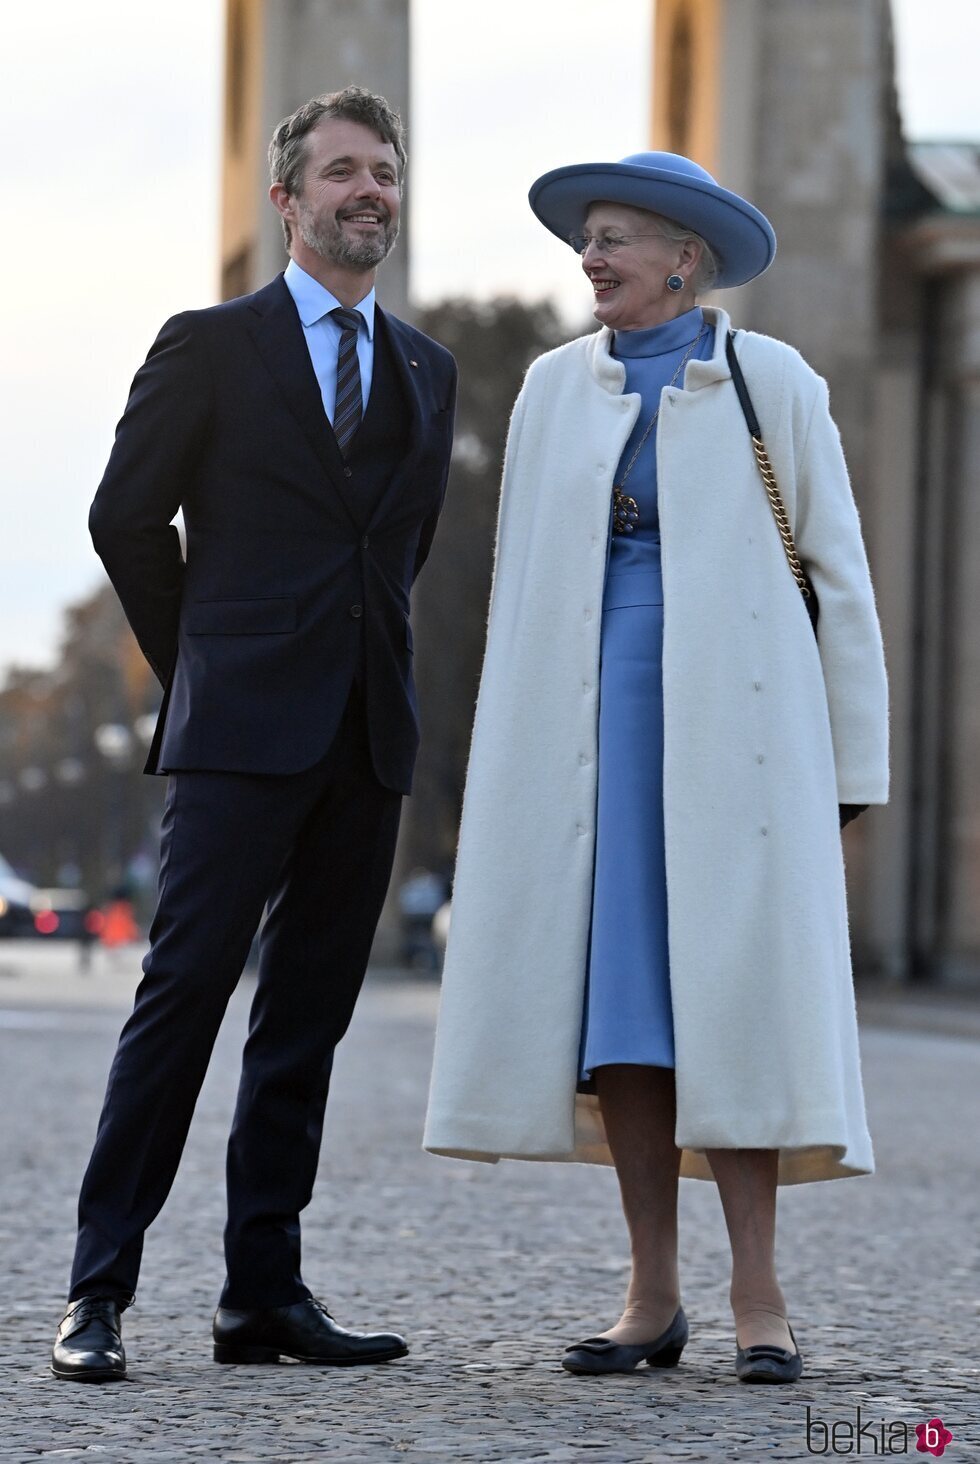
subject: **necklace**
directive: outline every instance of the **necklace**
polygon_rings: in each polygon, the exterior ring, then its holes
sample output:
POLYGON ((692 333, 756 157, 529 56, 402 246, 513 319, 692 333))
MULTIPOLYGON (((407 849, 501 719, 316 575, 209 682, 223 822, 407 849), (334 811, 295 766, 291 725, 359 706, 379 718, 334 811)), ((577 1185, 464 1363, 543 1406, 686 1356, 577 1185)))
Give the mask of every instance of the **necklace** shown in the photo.
MULTIPOLYGON (((630 458, 619 484, 613 485, 613 532, 619 534, 631 534, 639 521, 639 508, 635 499, 622 491, 641 450, 649 437, 657 421, 661 409, 659 404, 630 458)), ((706 332, 703 324, 696 337, 675 370, 665 390, 672 388, 706 332)))

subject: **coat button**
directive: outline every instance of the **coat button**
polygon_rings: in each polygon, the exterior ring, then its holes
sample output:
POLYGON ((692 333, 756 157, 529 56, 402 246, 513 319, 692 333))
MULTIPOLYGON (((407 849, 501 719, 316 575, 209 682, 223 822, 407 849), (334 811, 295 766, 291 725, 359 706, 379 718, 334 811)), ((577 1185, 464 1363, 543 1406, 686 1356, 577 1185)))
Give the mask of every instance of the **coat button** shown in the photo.
POLYGON ((356 604, 351 606, 349 612, 351 618, 357 619, 362 616, 362 605, 356 604))
POLYGON ((768 830, 767 826, 761 826, 760 831, 761 835, 765 836, 768 834, 768 830))
POLYGON ((762 764, 764 761, 764 755, 758 753, 757 758, 757 763, 762 764))
POLYGON ((588 755, 584 753, 580 753, 578 759, 579 765, 583 767, 587 765, 589 761, 588 755))
POLYGON ((343 475, 348 479, 352 477, 352 470, 349 466, 345 466, 343 470, 343 475))
POLYGON ((361 547, 364 549, 368 549, 370 542, 369 537, 366 535, 361 538, 361 547))
POLYGON ((579 822, 576 826, 577 834, 580 836, 584 836, 586 832, 586 829, 584 825, 579 822))
POLYGON ((757 680, 753 684, 755 690, 760 691, 762 686, 761 681, 757 680))

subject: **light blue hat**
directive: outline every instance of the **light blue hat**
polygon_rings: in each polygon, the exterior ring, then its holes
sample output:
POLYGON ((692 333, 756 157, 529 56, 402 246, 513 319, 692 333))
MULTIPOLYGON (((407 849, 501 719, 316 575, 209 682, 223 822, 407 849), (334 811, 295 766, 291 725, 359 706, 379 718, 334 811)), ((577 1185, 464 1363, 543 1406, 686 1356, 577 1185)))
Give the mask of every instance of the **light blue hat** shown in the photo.
POLYGON ((534 214, 550 231, 566 242, 582 230, 587 211, 594 202, 607 201, 644 209, 671 219, 702 236, 716 253, 720 268, 712 288, 730 287, 745 283, 765 271, 774 258, 777 243, 771 224, 759 210, 735 193, 721 187, 707 171, 686 157, 668 152, 644 152, 628 156, 617 163, 578 164, 555 169, 536 179, 529 192, 529 201, 534 214))

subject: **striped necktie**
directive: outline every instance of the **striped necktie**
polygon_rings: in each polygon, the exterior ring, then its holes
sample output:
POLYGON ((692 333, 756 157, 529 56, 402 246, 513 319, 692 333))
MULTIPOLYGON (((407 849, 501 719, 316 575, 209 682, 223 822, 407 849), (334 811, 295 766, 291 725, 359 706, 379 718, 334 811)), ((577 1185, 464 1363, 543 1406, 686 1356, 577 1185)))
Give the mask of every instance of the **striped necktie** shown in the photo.
POLYGON ((362 414, 362 391, 357 349, 358 328, 363 318, 359 312, 338 307, 329 312, 341 329, 337 369, 336 391, 333 428, 340 449, 343 454, 360 425, 362 414))

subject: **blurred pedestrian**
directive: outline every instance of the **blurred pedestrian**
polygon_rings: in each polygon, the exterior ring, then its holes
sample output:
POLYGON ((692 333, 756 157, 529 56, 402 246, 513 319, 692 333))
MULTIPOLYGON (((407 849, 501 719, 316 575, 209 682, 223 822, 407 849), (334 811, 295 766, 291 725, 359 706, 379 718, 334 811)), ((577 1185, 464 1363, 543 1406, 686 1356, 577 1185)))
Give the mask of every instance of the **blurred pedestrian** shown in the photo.
POLYGON ((105 905, 100 934, 102 944, 109 950, 114 950, 134 943, 139 938, 139 931, 135 920, 133 903, 125 889, 114 893, 105 905))
POLYGON ((420 965, 434 971, 439 970, 439 955, 433 935, 433 919, 448 895, 448 882, 435 871, 419 868, 411 871, 399 889, 398 900, 402 931, 402 958, 409 967, 420 965))
MULTIPOLYGON (((90 1381, 126 1375, 119 1313, 134 1299, 144 1235, 170 1191, 217 1032, 266 904, 255 994, 228 1157, 227 1276, 213 1327, 215 1360, 224 1363, 276 1362, 282 1355, 317 1364, 381 1363, 408 1350, 397 1333, 349 1333, 310 1293, 300 1271, 300 1214, 312 1197, 334 1051, 351 1019, 389 880, 403 795, 409 792, 419 736, 408 611, 411 587, 430 549, 447 482, 457 373, 449 352, 375 304, 375 274, 397 237, 405 157, 401 122, 382 97, 352 86, 304 104, 277 126, 271 143, 271 200, 281 217, 290 260, 285 272, 251 296, 175 317, 164 326, 134 384, 91 515, 92 536, 143 651, 166 691, 146 770, 170 774, 163 826, 160 894, 134 1010, 120 1038, 92 1157, 82 1185, 69 1306, 51 1360, 58 1377, 90 1381), (171 521, 180 507, 188 536, 186 565, 171 521)), ((157 1330, 162 1352, 171 1341, 165 1324, 157 1330)))
POLYGON ((105 927, 105 915, 97 905, 86 902, 82 910, 78 934, 79 970, 87 975, 92 970, 92 954, 93 948, 103 935, 105 927))
POLYGON ((676 1364, 688 1336, 677 1271, 678 1174, 717 1181, 731 1242, 737 1376, 748 1382, 791 1382, 803 1371, 774 1262, 776 1185, 867 1173, 874 1167, 863 1102, 850 965, 840 824, 887 795, 887 705, 882 645, 860 527, 825 384, 788 344, 731 327, 724 309, 699 305, 699 295, 758 277, 775 255, 774 231, 760 212, 686 157, 644 152, 614 164, 564 166, 539 178, 529 194, 536 217, 576 251, 593 292, 598 331, 544 355, 530 367, 509 428, 487 646, 468 774, 425 1145, 435 1152, 474 1158, 580 1159, 616 1163, 634 1263, 622 1318, 565 1353, 570 1372, 602 1373, 676 1364))

